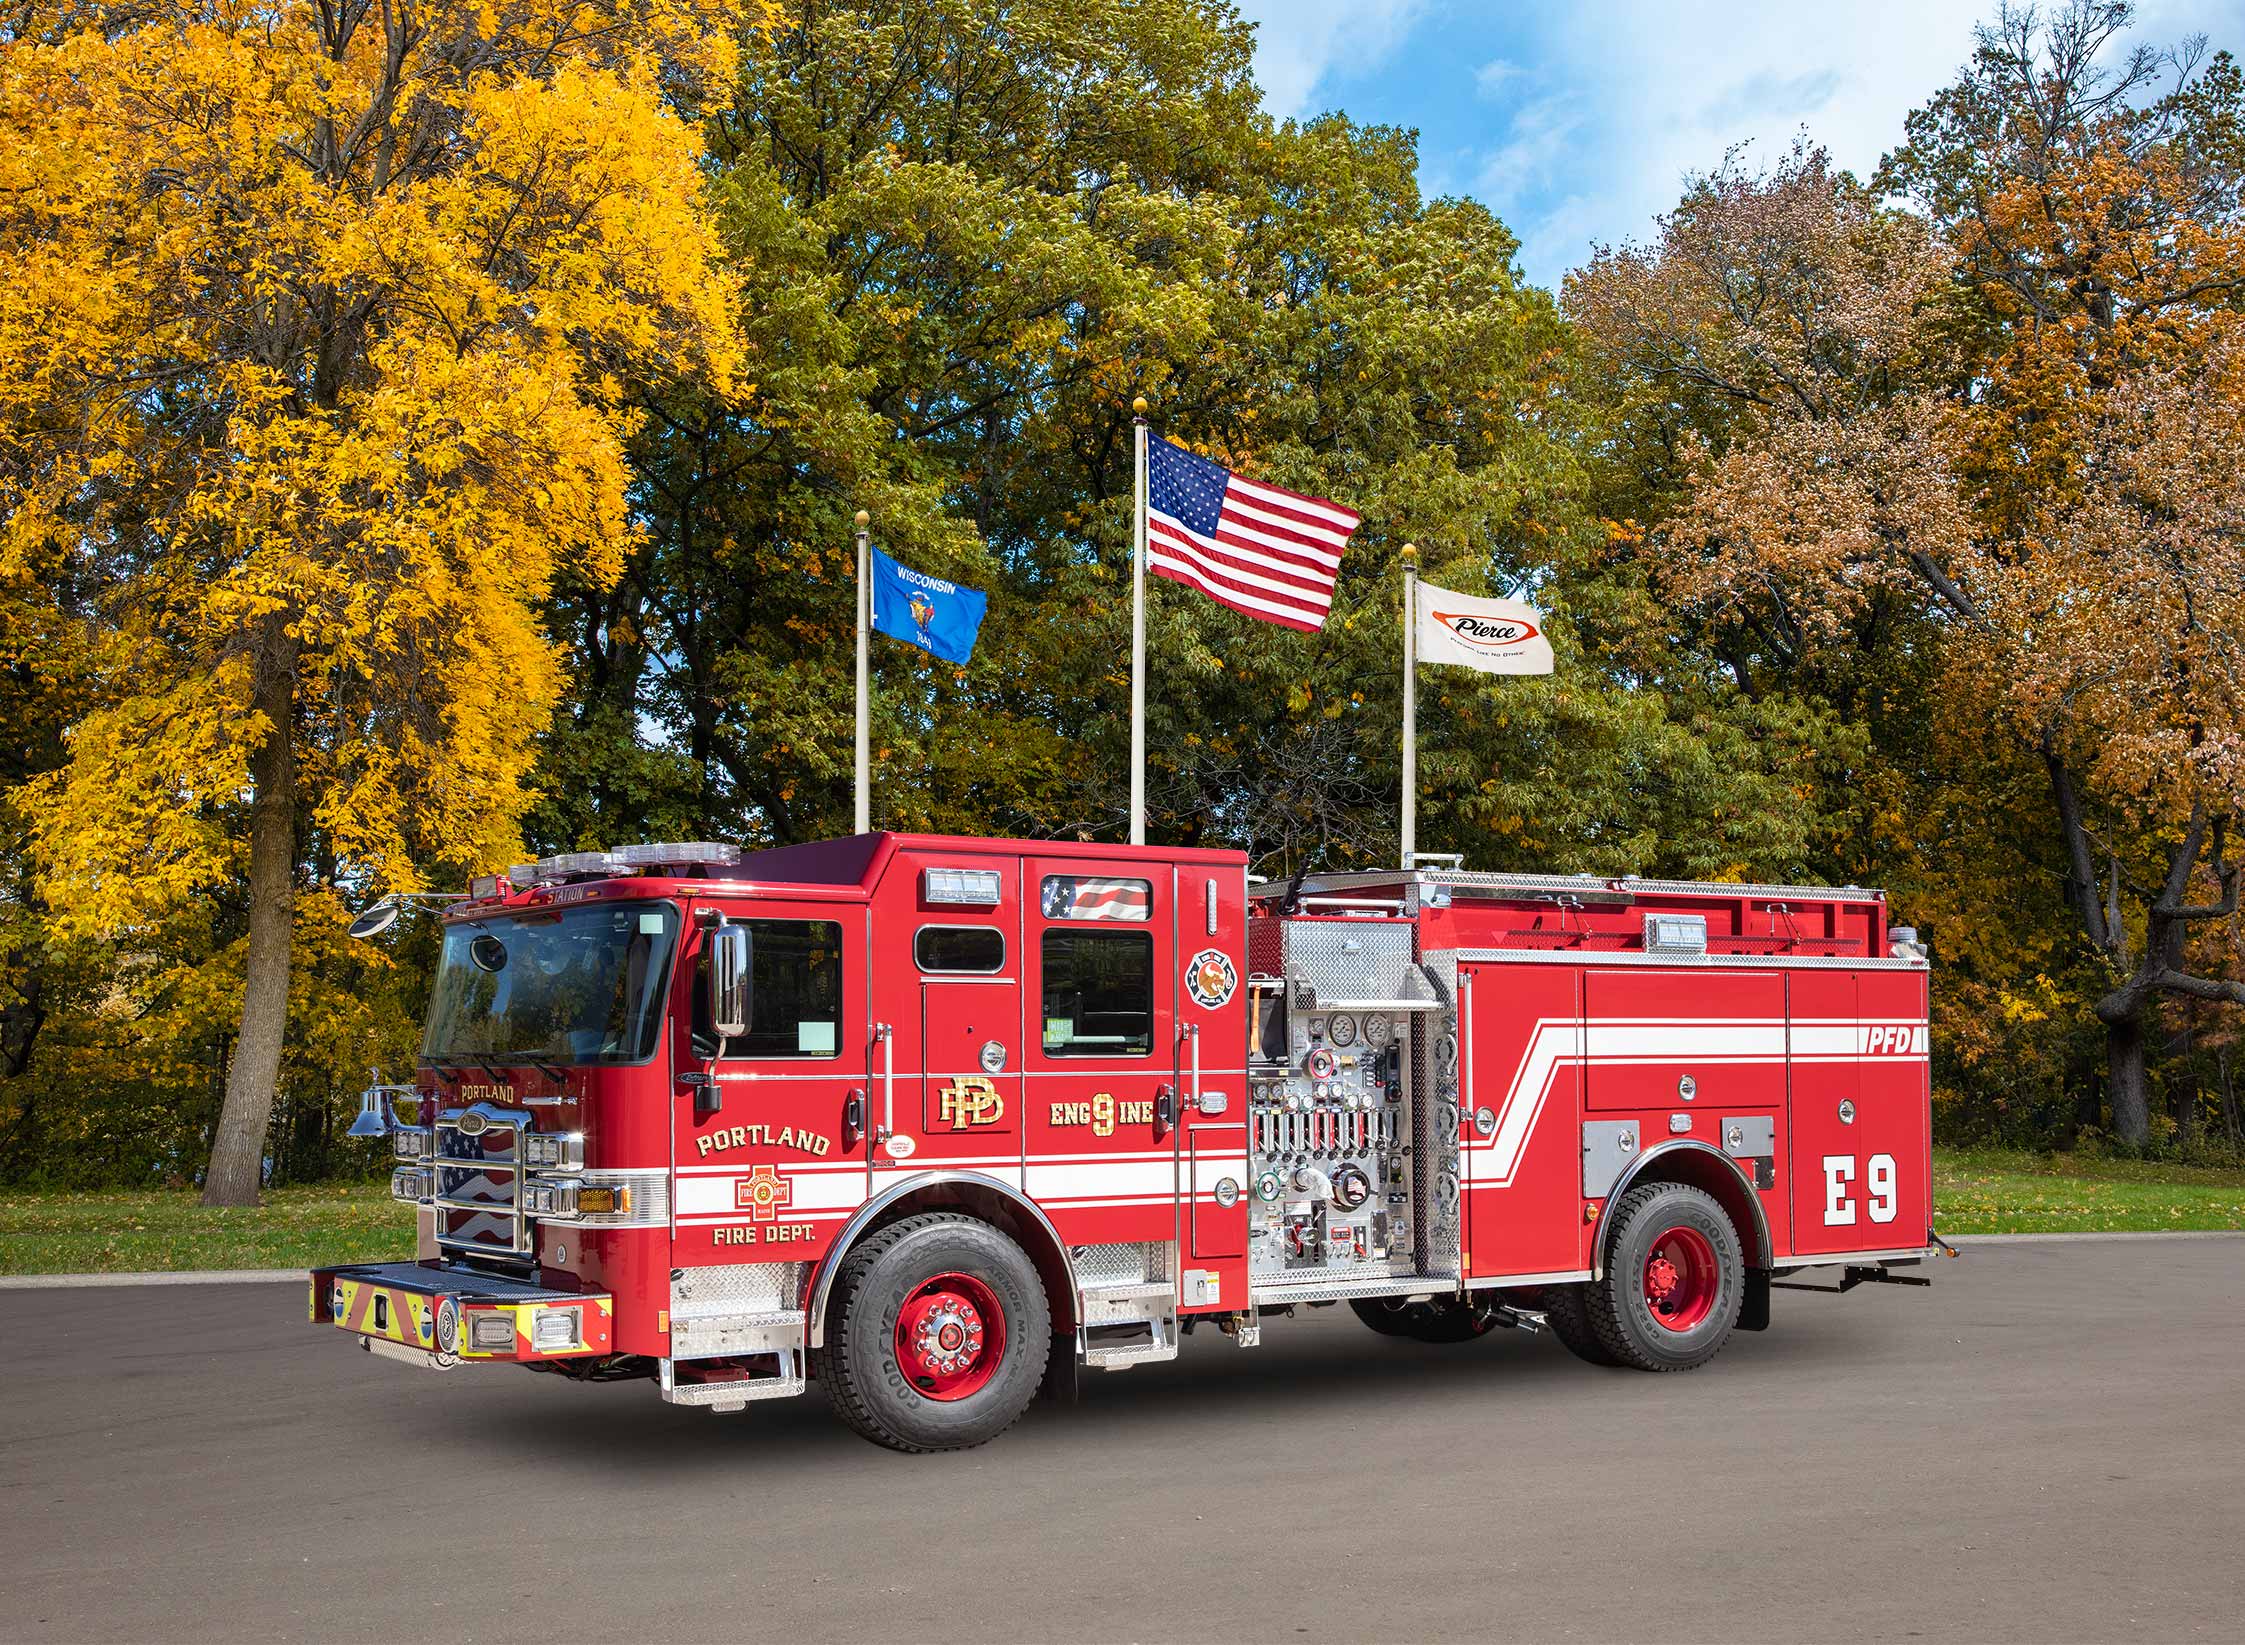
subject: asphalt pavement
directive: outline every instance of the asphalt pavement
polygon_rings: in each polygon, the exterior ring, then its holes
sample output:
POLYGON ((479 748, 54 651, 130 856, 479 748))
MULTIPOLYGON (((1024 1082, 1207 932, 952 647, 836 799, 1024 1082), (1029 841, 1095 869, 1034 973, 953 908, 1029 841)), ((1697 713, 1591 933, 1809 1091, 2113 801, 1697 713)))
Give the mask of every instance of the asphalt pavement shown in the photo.
POLYGON ((1933 1289, 1866 1286, 1844 1296, 1779 1292, 1772 1331, 1739 1337, 1704 1371, 1661 1377, 1587 1368, 1550 1341, 1507 1332, 1458 1348, 1376 1338, 1340 1307, 1268 1324, 1259 1349, 1196 1333, 1177 1362, 1090 1377, 1077 1407, 1042 1407, 988 1448, 930 1459, 895 1456, 854 1437, 813 1394, 727 1416, 662 1405, 648 1383, 588 1387, 502 1368, 431 1375, 362 1355, 341 1333, 305 1324, 301 1290, 272 1285, 0 1291, 0 1639, 14 1640, 1105 1640, 1731 1639, 2236 1640, 2245 1629, 2245 1239, 1984 1246, 1935 1269, 1933 1289))

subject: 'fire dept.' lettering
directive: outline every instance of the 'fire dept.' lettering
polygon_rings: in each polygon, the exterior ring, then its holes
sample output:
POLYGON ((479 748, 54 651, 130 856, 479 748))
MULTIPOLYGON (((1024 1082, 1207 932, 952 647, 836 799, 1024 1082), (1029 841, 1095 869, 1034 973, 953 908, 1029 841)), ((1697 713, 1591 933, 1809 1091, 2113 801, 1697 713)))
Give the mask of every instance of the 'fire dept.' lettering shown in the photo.
POLYGON ((717 1128, 695 1139, 698 1152, 703 1157, 715 1152, 752 1146, 790 1148, 818 1157, 826 1155, 832 1147, 831 1139, 824 1135, 787 1126, 776 1128, 760 1124, 717 1128))

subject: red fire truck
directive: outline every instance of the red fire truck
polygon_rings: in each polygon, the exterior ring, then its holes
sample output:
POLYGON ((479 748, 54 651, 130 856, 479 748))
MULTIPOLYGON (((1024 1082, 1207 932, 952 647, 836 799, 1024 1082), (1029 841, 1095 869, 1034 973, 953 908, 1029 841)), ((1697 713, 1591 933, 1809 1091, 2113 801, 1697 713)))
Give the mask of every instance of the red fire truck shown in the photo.
POLYGON ((1841 1290, 1931 1255, 1927 960, 1876 891, 1475 873, 1449 862, 1254 884, 1239 852, 874 834, 750 853, 705 843, 574 854, 519 867, 450 903, 417 1078, 368 1092, 365 1128, 393 1138, 395 1197, 421 1208, 422 1260, 315 1271, 311 1313, 375 1352, 430 1369, 497 1361, 587 1380, 647 1377, 666 1400, 728 1412, 820 1382, 849 1424, 904 1451, 976 1445, 1014 1423, 1040 1387, 1067 1396, 1079 1372, 1169 1359, 1196 1326, 1251 1347, 1272 1318, 1344 1301, 1378 1333, 1453 1343, 1504 1325, 1544 1328, 1591 1363, 1665 1372, 1703 1365, 1736 1329, 1765 1329, 1775 1275, 1836 1265, 1841 1290))

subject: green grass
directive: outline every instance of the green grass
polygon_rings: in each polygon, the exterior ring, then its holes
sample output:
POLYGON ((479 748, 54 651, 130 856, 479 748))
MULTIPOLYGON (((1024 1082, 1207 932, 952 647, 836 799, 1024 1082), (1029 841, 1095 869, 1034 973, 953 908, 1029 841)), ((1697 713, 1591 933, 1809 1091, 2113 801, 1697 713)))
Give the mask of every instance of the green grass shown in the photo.
POLYGON ((387 1182, 268 1191, 257 1209, 204 1210, 190 1191, 0 1194, 0 1274, 309 1267, 338 1261, 407 1260, 414 1254, 414 1220, 410 1209, 390 1200, 387 1182))
POLYGON ((2245 1229, 2245 1169, 2178 1165, 2163 1162, 2009 1151, 1936 1149, 1935 1154, 1936 1227, 1942 1234, 2245 1229))
MULTIPOLYGON (((310 1267, 340 1261, 403 1260, 413 1256, 413 1218, 380 1183, 270 1191, 257 1210, 205 1210, 186 1192, 0 1194, 0 1274, 310 1267)), ((2245 1170, 2008 1151, 1936 1150, 1936 1223, 1942 1233, 2245 1229, 2245 1170)))

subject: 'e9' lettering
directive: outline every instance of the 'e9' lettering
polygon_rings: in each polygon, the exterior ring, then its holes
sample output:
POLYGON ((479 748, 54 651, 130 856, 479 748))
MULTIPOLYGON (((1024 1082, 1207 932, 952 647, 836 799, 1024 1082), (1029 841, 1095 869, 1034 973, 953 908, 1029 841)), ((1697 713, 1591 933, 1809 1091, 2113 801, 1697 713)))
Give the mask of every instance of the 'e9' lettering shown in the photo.
MULTIPOLYGON (((1822 1165, 1825 1185, 1824 1222, 1825 1226, 1849 1226, 1857 1222, 1857 1205, 1850 1192, 1857 1175, 1857 1157, 1850 1155, 1823 1156, 1822 1165)), ((1881 1153, 1869 1157, 1866 1204, 1871 1222, 1884 1224, 1894 1220, 1899 1209, 1895 1185, 1896 1163, 1892 1155, 1881 1153)))

